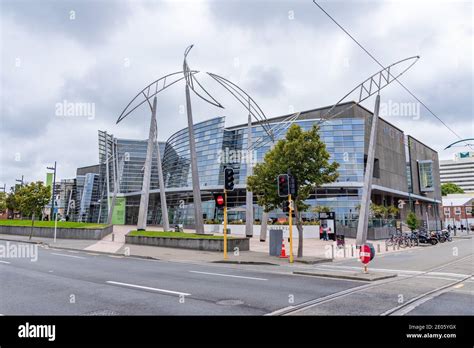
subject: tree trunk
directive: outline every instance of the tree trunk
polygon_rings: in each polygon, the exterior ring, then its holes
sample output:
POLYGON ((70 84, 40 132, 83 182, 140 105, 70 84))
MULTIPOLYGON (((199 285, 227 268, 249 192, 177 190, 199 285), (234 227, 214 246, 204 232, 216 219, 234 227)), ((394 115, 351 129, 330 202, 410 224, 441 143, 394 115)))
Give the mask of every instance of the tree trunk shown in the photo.
POLYGON ((33 212, 32 217, 32 219, 31 230, 29 238, 31 240, 33 232, 34 225, 34 221, 35 215, 33 212))
POLYGON ((298 231, 298 246, 297 257, 302 259, 303 255, 303 227, 300 214, 296 206, 296 201, 295 199, 294 208, 295 216, 297 229, 298 231))

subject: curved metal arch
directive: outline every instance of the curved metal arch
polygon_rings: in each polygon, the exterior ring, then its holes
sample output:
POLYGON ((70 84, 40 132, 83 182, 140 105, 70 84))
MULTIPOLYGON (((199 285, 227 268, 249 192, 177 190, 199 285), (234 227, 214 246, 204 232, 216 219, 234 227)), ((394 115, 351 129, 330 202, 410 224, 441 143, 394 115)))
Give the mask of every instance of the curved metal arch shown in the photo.
POLYGON ((408 70, 417 62, 420 56, 412 56, 398 61, 389 65, 383 69, 372 75, 354 88, 333 105, 322 117, 318 124, 319 125, 324 122, 335 117, 353 107, 353 104, 328 118, 326 118, 343 100, 360 88, 359 98, 356 104, 358 104, 379 92, 384 88, 404 74, 408 70), (394 76, 390 73, 390 69, 396 65, 410 60, 414 60, 411 64, 396 76, 394 76))
MULTIPOLYGON (((148 85, 139 92, 128 104, 124 109, 120 115, 116 123, 117 124, 139 107, 148 101, 149 106, 151 107, 149 99, 153 97, 164 90, 178 82, 184 79, 184 75, 178 78, 176 77, 184 73, 182 71, 178 71, 161 77, 148 85), (168 77, 173 77, 173 80, 171 82, 167 81, 168 77), (143 100, 139 99, 136 99, 143 95, 144 99, 143 100), (134 102, 139 103, 135 105, 134 102), (161 87, 158 86, 162 83, 161 87)), ((199 73, 199 71, 193 71, 188 72, 192 75, 199 73)))
POLYGON ((251 96, 236 84, 225 78, 216 74, 207 72, 207 74, 222 86, 244 106, 255 120, 260 123, 262 127, 270 138, 273 139, 274 137, 267 119, 263 111, 251 96))
POLYGON ((220 108, 224 108, 221 103, 216 100, 206 89, 202 86, 194 75, 190 73, 191 71, 187 62, 187 56, 194 45, 191 45, 186 48, 184 53, 183 68, 183 72, 185 80, 187 85, 198 97, 212 105, 220 108), (199 86, 202 91, 209 97, 207 98, 203 96, 197 92, 194 86, 194 81, 199 86))
MULTIPOLYGON (((462 142, 474 140, 474 138, 465 138, 467 139, 462 139, 453 143, 449 145, 445 148, 443 149, 446 150, 449 148, 450 148, 455 145, 462 142)), ((471 147, 472 144, 465 144, 465 146, 467 146, 471 147)))
MULTIPOLYGON (((319 125, 328 120, 337 116, 353 107, 353 105, 351 105, 338 112, 330 117, 327 117, 343 100, 360 88, 359 97, 358 101, 356 103, 358 104, 375 94, 392 82, 396 80, 414 65, 421 56, 412 56, 393 63, 385 68, 372 75, 354 88, 331 107, 321 118, 317 124, 319 125), (414 60, 411 64, 396 76, 390 73, 390 69, 395 66, 406 61, 409 61, 414 60)), ((280 134, 291 126, 292 123, 299 119, 300 114, 299 112, 291 115, 272 128, 275 130, 273 131, 274 135, 280 134)), ((271 139, 265 139, 261 138, 257 140, 252 148, 255 149, 266 145, 272 141, 271 139)))

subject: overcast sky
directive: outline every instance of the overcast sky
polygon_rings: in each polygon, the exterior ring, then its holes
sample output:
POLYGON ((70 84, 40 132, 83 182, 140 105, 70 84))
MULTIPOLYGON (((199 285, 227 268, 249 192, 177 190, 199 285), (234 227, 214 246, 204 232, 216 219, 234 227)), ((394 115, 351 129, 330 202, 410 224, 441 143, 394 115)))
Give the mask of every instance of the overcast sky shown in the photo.
MULTIPOLYGON (((254 98, 268 117, 272 117, 333 104, 358 84, 379 70, 379 66, 358 47, 309 0, 263 1, 110 1, 106 0, 86 1, 43 1, 1 0, 1 38, 0 185, 7 184, 7 190, 23 173, 26 181, 45 180, 46 166, 58 161, 58 179, 75 177, 75 168, 98 163, 97 130, 106 130, 118 137, 145 139, 149 125, 149 110, 140 109, 119 124, 114 124, 123 108, 145 86, 163 75, 181 70, 184 50, 190 43, 195 45, 187 60, 192 69, 217 73, 238 84, 254 98), (69 115, 57 108, 66 103, 87 103, 92 113, 84 115, 69 115)), ((385 65, 410 56, 421 55, 420 59, 400 80, 463 138, 473 137, 473 6, 471 1, 411 1, 321 1, 321 5, 385 65)), ((439 152, 440 158, 451 158, 453 153, 443 148, 458 139, 422 107, 418 111, 416 101, 394 82, 383 91, 381 97, 387 111, 384 118, 439 152), (397 115, 395 106, 412 105, 414 109, 407 115, 397 115)), ((158 100, 159 139, 164 140, 188 124, 184 113, 184 86, 181 82, 160 94, 158 100)), ((193 97, 194 122, 224 115, 228 126, 246 122, 246 111, 212 80, 201 77, 201 81, 225 107, 223 111, 193 97)), ((362 104, 373 111, 374 97, 362 104)))

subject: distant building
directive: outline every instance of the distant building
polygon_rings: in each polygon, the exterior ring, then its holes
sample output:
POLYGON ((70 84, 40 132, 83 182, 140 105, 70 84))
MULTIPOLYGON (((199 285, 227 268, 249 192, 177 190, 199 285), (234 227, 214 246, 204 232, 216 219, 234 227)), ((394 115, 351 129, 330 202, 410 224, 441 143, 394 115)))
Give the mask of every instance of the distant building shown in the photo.
POLYGON ((456 226, 459 228, 461 224, 467 227, 474 223, 473 209, 474 207, 474 193, 470 193, 466 194, 450 194, 442 197, 443 205, 444 224, 446 225, 456 226))
POLYGON ((440 175, 441 183, 453 183, 457 185, 463 189, 465 193, 474 193, 474 152, 462 152, 455 154, 454 160, 440 160, 440 175))

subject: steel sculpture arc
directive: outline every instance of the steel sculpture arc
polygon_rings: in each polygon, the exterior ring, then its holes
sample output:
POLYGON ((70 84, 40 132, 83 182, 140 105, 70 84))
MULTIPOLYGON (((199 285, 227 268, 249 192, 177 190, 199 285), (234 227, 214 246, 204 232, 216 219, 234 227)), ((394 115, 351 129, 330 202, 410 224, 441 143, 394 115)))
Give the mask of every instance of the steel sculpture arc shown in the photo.
MULTIPOLYGON (((183 71, 178 71, 161 77, 143 88, 128 104, 121 113, 116 123, 116 125, 138 108, 145 103, 148 103, 151 109, 150 99, 164 90, 178 82, 184 79, 183 71)), ((189 74, 193 75, 199 73, 199 71, 190 71, 189 74)))
POLYGON ((318 125, 330 119, 335 117, 349 109, 352 108, 352 105, 329 117, 332 111, 350 95, 359 89, 359 97, 355 104, 358 104, 377 93, 378 94, 381 90, 400 77, 414 65, 421 56, 413 56, 398 61, 392 64, 372 75, 358 85, 345 95, 328 110, 318 123, 318 125), (406 68, 394 77, 390 71, 393 67, 407 61, 413 61, 406 68))
MULTIPOLYGON (((412 56, 398 61, 392 64, 372 75, 355 87, 332 106, 321 118, 317 124, 319 125, 324 122, 333 118, 353 107, 353 105, 351 105, 338 112, 331 116, 330 113, 349 96, 359 90, 357 102, 356 103, 358 104, 372 96, 400 77, 416 63, 421 56, 412 56), (404 62, 410 62, 410 64, 403 70, 395 76, 391 72, 392 68, 404 62)), ((274 136, 276 136, 287 130, 299 117, 301 113, 296 113, 291 115, 272 128, 274 136)), ((270 139, 259 138, 254 144, 252 150, 266 145, 273 141, 270 139)))
MULTIPOLYGON (((462 139, 453 143, 449 145, 445 148, 443 149, 446 150, 452 147, 456 147, 453 145, 457 145, 456 144, 468 141, 474 141, 474 138, 465 138, 467 139, 462 139)), ((462 146, 466 146, 470 147, 474 144, 470 144, 468 143, 462 146)))
POLYGON ((194 45, 189 45, 186 49, 184 53, 183 68, 183 72, 186 83, 191 90, 200 98, 210 104, 220 108, 224 108, 221 103, 218 102, 199 82, 192 72, 187 62, 187 57, 190 51, 194 45), (194 81, 197 85, 202 91, 206 94, 208 98, 205 97, 196 91, 194 84, 194 81))

